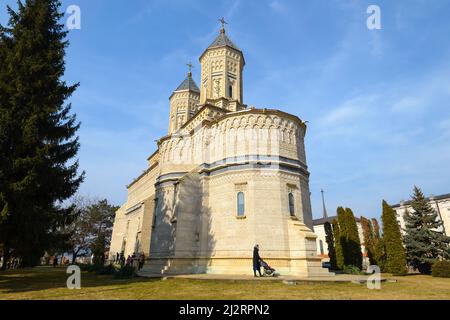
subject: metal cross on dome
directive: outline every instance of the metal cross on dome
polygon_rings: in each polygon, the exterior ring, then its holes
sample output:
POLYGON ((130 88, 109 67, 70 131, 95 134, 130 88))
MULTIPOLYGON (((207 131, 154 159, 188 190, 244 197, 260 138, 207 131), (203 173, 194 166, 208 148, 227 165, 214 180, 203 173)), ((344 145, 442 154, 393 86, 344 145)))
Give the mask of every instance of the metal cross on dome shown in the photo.
POLYGON ((187 63, 186 66, 188 66, 188 72, 191 73, 193 67, 194 67, 191 62, 187 63))
POLYGON ((226 23, 227 24, 228 24, 225 20, 223 16, 222 18, 218 20, 222 25, 222 29, 224 29, 226 23))

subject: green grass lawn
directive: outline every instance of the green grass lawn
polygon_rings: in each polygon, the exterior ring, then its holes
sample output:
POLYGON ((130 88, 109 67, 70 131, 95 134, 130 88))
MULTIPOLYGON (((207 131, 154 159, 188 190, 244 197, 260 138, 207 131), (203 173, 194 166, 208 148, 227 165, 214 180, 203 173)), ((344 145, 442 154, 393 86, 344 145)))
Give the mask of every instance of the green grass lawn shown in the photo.
POLYGON ((208 300, 217 299, 351 299, 450 299, 450 279, 434 278, 430 276, 414 275, 396 278, 398 283, 382 283, 381 290, 370 290, 364 285, 349 283, 299 283, 295 285, 286 285, 279 281, 238 281, 174 279, 160 280, 137 278, 130 280, 117 280, 109 276, 102 276, 86 273, 82 274, 81 290, 70 290, 66 288, 66 276, 65 269, 41 267, 37 268, 15 271, 0 272, 0 300, 14 299, 81 299, 85 300, 100 299, 204 299, 208 300))

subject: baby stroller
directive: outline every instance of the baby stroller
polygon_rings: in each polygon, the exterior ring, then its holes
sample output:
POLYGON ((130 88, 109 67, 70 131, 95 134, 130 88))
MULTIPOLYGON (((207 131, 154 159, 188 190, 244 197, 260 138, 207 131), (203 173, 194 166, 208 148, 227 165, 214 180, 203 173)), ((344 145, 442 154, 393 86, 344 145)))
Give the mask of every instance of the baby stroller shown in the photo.
POLYGON ((279 275, 274 268, 270 267, 265 261, 261 259, 260 261, 260 265, 262 266, 264 270, 263 271, 263 276, 274 277, 280 276, 279 275))

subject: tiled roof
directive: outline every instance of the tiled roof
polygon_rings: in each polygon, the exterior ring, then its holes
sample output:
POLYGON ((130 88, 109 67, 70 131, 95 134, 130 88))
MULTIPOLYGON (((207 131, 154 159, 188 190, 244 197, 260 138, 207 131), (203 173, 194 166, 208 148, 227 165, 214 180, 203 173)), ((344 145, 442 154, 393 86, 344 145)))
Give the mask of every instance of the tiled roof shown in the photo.
POLYGON ((225 33, 225 30, 222 29, 220 33, 214 41, 208 48, 209 49, 227 46, 239 51, 241 51, 228 37, 225 33))
MULTIPOLYGON (((450 194, 444 194, 442 195, 429 197, 427 198, 430 202, 431 198, 434 200, 439 200, 450 199, 450 194)), ((390 207, 394 208, 398 208, 398 207, 410 205, 412 202, 410 199, 409 201, 405 201, 398 204, 393 205, 390 207)))
MULTIPOLYGON (((313 220, 313 224, 314 226, 318 225, 322 225, 326 223, 327 222, 332 223, 333 221, 338 219, 338 217, 336 216, 331 216, 331 217, 315 219, 313 220)), ((355 218, 356 222, 360 222, 360 218, 356 217, 355 218)))
POLYGON ((192 78, 191 74, 188 74, 187 78, 181 83, 175 91, 188 90, 194 91, 196 92, 200 92, 200 91, 197 85, 193 79, 192 78))

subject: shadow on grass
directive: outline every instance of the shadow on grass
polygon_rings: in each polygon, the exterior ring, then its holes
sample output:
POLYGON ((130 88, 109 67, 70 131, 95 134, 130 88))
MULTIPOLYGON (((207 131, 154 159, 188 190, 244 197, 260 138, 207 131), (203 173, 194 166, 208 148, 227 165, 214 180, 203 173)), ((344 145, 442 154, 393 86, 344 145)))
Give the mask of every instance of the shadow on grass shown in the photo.
MULTIPOLYGON (((11 270, 3 272, 0 272, 0 294, 17 293, 21 293, 35 291, 42 291, 50 289, 63 289, 67 288, 66 283, 67 279, 71 275, 66 273, 66 268, 37 267, 35 268, 31 268, 16 270, 11 270)), ((111 276, 107 275, 97 275, 93 273, 82 272, 81 279, 82 288, 98 287, 127 285, 135 283, 152 282, 160 281, 160 279, 135 278, 129 279, 115 279, 111 276)))

